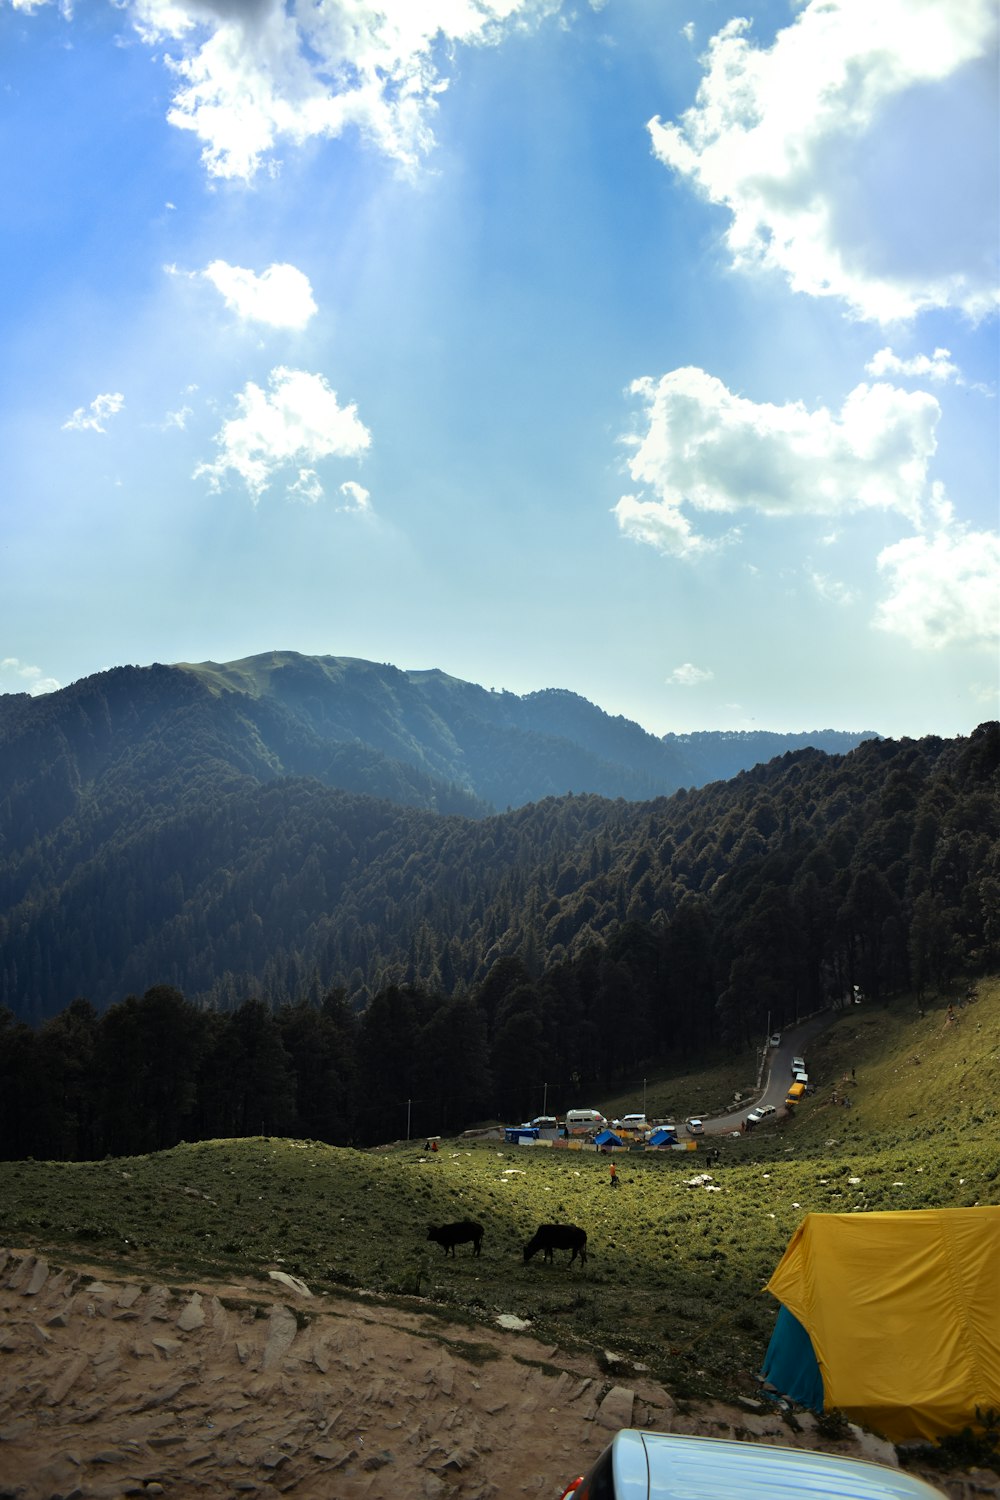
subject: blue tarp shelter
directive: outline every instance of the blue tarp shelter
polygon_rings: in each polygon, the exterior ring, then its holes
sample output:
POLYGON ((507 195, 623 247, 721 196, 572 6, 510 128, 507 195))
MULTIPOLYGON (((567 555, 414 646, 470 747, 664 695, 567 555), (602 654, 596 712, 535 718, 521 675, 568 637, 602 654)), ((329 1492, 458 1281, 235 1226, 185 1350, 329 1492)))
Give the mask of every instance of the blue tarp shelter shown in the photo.
POLYGON ((665 1127, 661 1127, 653 1132, 647 1143, 651 1146, 666 1146, 677 1144, 677 1137, 675 1131, 665 1127))
POLYGON ((609 1129, 601 1132, 595 1137, 595 1143, 598 1147, 609 1146, 614 1146, 621 1147, 624 1143, 622 1139, 613 1131, 609 1129))

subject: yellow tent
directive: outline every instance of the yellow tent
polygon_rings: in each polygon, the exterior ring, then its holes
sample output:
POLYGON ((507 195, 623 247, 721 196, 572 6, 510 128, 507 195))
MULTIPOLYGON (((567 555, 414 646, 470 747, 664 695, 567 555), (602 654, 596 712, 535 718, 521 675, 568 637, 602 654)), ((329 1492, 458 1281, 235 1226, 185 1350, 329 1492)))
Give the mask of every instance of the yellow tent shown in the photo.
POLYGON ((1000 1411, 1000 1206, 898 1212, 807 1214, 766 1287, 807 1332, 822 1379, 824 1408, 837 1408, 896 1442, 914 1438, 932 1439, 977 1426, 976 1409, 1000 1411))

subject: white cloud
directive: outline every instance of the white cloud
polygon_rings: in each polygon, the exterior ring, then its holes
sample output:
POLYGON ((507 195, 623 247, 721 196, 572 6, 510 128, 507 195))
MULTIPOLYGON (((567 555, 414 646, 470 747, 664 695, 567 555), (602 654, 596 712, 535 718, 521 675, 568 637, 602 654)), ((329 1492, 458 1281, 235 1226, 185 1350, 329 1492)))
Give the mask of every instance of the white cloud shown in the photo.
MULTIPOLYGON (((10 0, 10 4, 15 11, 21 11, 31 15, 34 11, 50 4, 52 0, 10 0)), ((73 13, 73 7, 72 0, 59 0, 58 8, 63 17, 68 20, 72 19, 73 13)))
POLYGON ((709 669, 700 668, 691 663, 684 663, 674 669, 666 679, 667 685, 676 685, 684 687, 693 687, 714 678, 714 673, 709 669))
POLYGON ((241 414, 225 422, 216 439, 220 452, 215 462, 199 464, 193 477, 207 476, 216 491, 230 470, 242 479, 256 503, 277 472, 290 463, 302 469, 328 457, 358 457, 370 445, 370 433, 358 417, 355 404, 342 407, 323 376, 277 366, 270 374, 268 393, 250 381, 236 400, 241 414))
POLYGON ((888 581, 889 591, 876 610, 874 622, 878 628, 902 638, 918 649, 939 649, 952 646, 985 646, 1000 654, 1000 533, 971 530, 952 521, 949 507, 943 507, 938 530, 906 538, 882 550, 876 564, 888 581))
POLYGON ((888 375, 922 379, 927 378, 941 383, 953 380, 962 383, 959 367, 952 362, 949 349, 935 348, 932 355, 919 354, 906 359, 897 356, 889 346, 879 349, 865 367, 866 372, 876 377, 888 375))
POLYGON ((681 33, 689 43, 693 43, 695 39, 696 29, 693 21, 688 21, 681 29, 681 33))
POLYGON ((288 263, 276 263, 269 266, 258 276, 251 270, 217 259, 209 264, 201 274, 217 288, 228 307, 243 319, 267 324, 271 326, 298 330, 303 329, 317 310, 310 281, 304 273, 288 263))
POLYGON ((455 43, 496 43, 511 25, 523 25, 559 8, 560 0, 330 0, 322 5, 295 0, 124 0, 143 39, 152 46, 173 45, 175 53, 167 61, 178 83, 168 118, 176 126, 193 132, 203 144, 202 159, 213 177, 251 179, 282 139, 297 144, 314 137, 335 137, 354 126, 386 155, 412 168, 434 143, 430 125, 438 96, 448 85, 439 72, 440 55, 455 43))
POLYGON ((655 117, 648 124, 654 154, 733 215, 725 241, 737 267, 778 270, 798 292, 844 298, 856 315, 882 322, 910 317, 923 308, 957 306, 976 318, 995 308, 996 166, 988 147, 995 135, 996 13, 992 0, 811 0, 766 49, 750 42, 748 20, 733 19, 711 40, 696 104, 674 125, 655 117))
POLYGON ((163 430, 185 430, 188 418, 193 414, 191 407, 186 405, 178 409, 167 413, 162 424, 163 430))
POLYGON ((817 593, 827 601, 843 606, 853 604, 858 598, 857 591, 841 581, 833 578, 828 575, 813 570, 808 575, 817 593))
POLYGON ((300 499, 309 504, 316 504, 326 496, 321 482, 315 470, 308 468, 301 468, 296 479, 288 488, 288 493, 300 499))
POLYGON ((105 421, 119 412, 124 407, 124 396, 120 393, 99 394, 87 408, 81 407, 77 408, 69 419, 62 424, 62 430, 106 432, 105 421))
MULTIPOLYGON (((31 696, 37 696, 60 689, 61 685, 55 678, 43 676, 41 668, 23 663, 16 658, 9 657, 0 660, 0 678, 11 676, 19 678, 28 685, 26 689, 31 696)), ((14 691, 25 691, 25 687, 16 687, 14 691)))
POLYGON ((643 437, 634 439, 629 468, 632 479, 652 492, 654 499, 623 495, 614 509, 621 531, 671 554, 685 556, 717 544, 695 533, 684 507, 725 514, 750 509, 770 516, 833 515, 869 508, 896 510, 918 524, 927 498, 927 465, 934 452, 940 408, 935 398, 923 391, 907 392, 887 384, 861 384, 849 393, 838 414, 822 407, 810 412, 803 403, 759 404, 731 392, 720 380, 695 367, 684 367, 655 380, 644 377, 630 387, 645 402, 648 427, 643 437))
POLYGON ((659 500, 645 500, 627 493, 621 497, 613 509, 620 530, 629 537, 652 546, 662 552, 681 557, 689 557, 712 549, 716 543, 695 533, 690 521, 675 505, 659 500))
POLYGON ((341 484, 340 493, 345 497, 346 503, 339 509, 356 512, 371 512, 370 492, 358 483, 349 480, 341 484))

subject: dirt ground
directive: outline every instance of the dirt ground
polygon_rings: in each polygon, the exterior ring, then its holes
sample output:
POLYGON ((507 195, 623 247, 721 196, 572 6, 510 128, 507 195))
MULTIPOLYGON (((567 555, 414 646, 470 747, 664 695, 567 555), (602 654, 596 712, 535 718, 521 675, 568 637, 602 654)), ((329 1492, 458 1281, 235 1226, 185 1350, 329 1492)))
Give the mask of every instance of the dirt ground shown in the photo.
MULTIPOLYGON (((769 1404, 679 1406, 644 1370, 606 1350, 596 1358, 541 1343, 530 1331, 453 1322, 432 1306, 400 1308, 374 1298, 318 1298, 288 1277, 263 1286, 187 1285, 182 1290, 54 1267, 26 1252, 0 1250, 0 1500, 116 1500, 119 1496, 292 1495, 303 1500, 381 1500, 403 1495, 418 1500, 501 1500, 522 1495, 554 1500, 623 1425, 844 1451, 894 1464, 894 1449, 854 1428, 844 1443, 822 1441, 808 1413, 788 1421, 769 1404)), ((996 1474, 981 1470, 940 1486, 957 1500, 998 1493, 996 1474)))

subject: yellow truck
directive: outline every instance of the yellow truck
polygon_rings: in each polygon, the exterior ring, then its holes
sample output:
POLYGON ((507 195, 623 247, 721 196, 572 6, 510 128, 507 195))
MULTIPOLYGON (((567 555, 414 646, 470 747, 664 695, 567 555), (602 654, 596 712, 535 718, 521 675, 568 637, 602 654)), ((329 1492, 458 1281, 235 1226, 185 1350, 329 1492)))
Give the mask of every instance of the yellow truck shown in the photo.
POLYGON ((789 1087, 786 1098, 786 1105, 794 1105, 800 1102, 804 1096, 806 1091, 806 1085, 801 1082, 795 1082, 789 1087))

